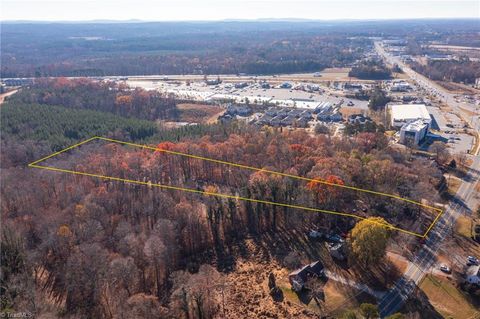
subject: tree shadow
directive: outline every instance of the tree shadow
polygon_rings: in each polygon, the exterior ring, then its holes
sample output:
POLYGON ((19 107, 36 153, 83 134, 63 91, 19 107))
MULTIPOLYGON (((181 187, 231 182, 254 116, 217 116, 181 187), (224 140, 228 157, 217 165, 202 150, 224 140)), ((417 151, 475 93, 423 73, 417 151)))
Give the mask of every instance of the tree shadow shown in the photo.
POLYGON ((309 240, 306 235, 308 228, 301 230, 294 230, 282 227, 277 230, 265 232, 264 234, 252 238, 256 244, 270 254, 274 258, 281 262, 288 253, 292 251, 298 251, 308 259, 311 260, 317 260, 322 258, 323 242, 309 240))
POLYGON ((458 205, 459 207, 467 212, 471 212, 471 210, 469 206, 459 197, 456 195, 454 195, 450 197, 450 201, 458 205))
POLYGON ((296 294, 301 303, 305 304, 306 305, 310 304, 311 300, 313 299, 312 295, 309 290, 305 289, 300 290, 302 291, 296 292, 296 294))
POLYGON ((270 294, 272 298, 275 302, 282 302, 284 300, 284 296, 283 292, 280 288, 276 287, 275 287, 271 289, 270 294))

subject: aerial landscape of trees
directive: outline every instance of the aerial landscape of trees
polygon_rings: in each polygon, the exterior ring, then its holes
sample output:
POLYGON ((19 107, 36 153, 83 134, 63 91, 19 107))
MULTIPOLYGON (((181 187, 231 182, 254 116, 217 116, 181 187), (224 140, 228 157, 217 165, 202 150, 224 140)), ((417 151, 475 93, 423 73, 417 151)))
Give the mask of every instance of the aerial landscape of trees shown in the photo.
MULTIPOLYGON (((355 207, 363 208, 359 214, 381 218, 397 226, 421 231, 432 219, 417 206, 391 198, 383 198, 334 186, 349 185, 429 202, 433 201, 441 179, 441 171, 429 160, 411 158, 401 150, 390 148, 383 134, 372 132, 357 133, 349 138, 336 138, 320 133, 313 137, 304 131, 284 131, 267 129, 236 123, 199 127, 190 131, 159 131, 149 114, 140 109, 119 112, 115 107, 125 107, 117 98, 143 93, 132 91, 104 90, 100 84, 66 81, 60 86, 54 81, 27 88, 2 105, 2 182, 1 186, 2 242, 2 264, 7 271, 2 277, 2 307, 28 309, 32 312, 56 312, 93 318, 139 317, 180 318, 208 318, 223 309, 221 279, 225 271, 235 269, 235 250, 248 238, 261 238, 273 233, 287 233, 288 229, 305 230, 314 225, 352 233, 352 254, 360 254, 356 248, 386 239, 386 228, 365 232, 370 228, 347 217, 312 213, 261 203, 211 197, 158 188, 56 173, 25 167, 30 161, 48 155, 51 151, 90 137, 88 133, 139 141, 158 147, 155 151, 99 141, 93 142, 40 164, 106 175, 270 201, 349 212, 355 207), (326 181, 332 185, 294 179, 166 153, 161 150, 170 150, 228 161, 326 181), (76 100, 61 88, 79 85, 76 100), (95 111, 84 101, 82 92, 89 92, 95 111)), ((168 116, 171 103, 160 103, 155 115, 168 116)), ((377 260, 383 255, 380 249, 364 260, 377 260)), ((226 306, 235 296, 226 295, 226 306)))
POLYGON ((63 107, 77 109, 89 109, 97 111, 112 113, 123 117, 149 120, 170 119, 175 119, 177 115, 177 111, 175 101, 171 98, 162 94, 157 91, 148 91, 138 88, 132 90, 123 84, 117 84, 113 82, 108 82, 92 81, 84 79, 69 80, 65 78, 57 78, 55 79, 37 79, 34 85, 27 90, 23 90, 14 96, 14 100, 20 103, 35 103, 49 105, 59 105, 63 107))
POLYGON ((443 81, 450 81, 460 83, 471 84, 475 83, 475 80, 480 77, 480 63, 477 61, 471 61, 468 57, 464 57, 459 60, 437 61, 430 61, 424 65, 416 62, 412 62, 412 68, 416 71, 423 74, 432 80, 443 81))
MULTIPOLYGON (((480 25, 477 18, 443 19, 328 20, 278 19, 161 22, 98 20, 83 22, 1 21, 0 82, 0 317, 84 319, 343 318, 469 318, 479 307, 479 290, 465 284, 466 260, 469 264, 478 251, 480 209, 474 187, 476 160, 464 150, 473 138, 473 127, 462 127, 477 97, 454 93, 466 108, 449 108, 409 79, 413 76, 399 63, 382 60, 377 44, 438 84, 456 91, 474 94, 476 89, 449 81, 472 85, 479 76, 480 25), (398 145, 398 133, 388 126, 387 104, 422 100, 452 125, 450 133, 435 131, 420 147, 398 145), (389 91, 395 77, 412 83, 409 93, 389 91), (287 106, 291 125, 276 126, 287 106), (451 274, 440 273, 440 262, 451 267, 451 274), (338 122, 324 122, 328 110, 338 122), (396 305, 401 313, 385 314, 396 305)), ((130 7, 122 2, 107 10, 112 13, 130 7)), ((140 8, 158 15, 161 5, 140 8)), ((55 17, 58 1, 46 12, 55 17)), ((268 1, 267 10, 273 13, 273 1, 268 1)), ((209 14, 220 14, 205 4, 209 14)), ((142 3, 131 4, 137 11, 142 3)))
POLYGON ((352 230, 350 241, 351 249, 352 253, 359 262, 368 265, 377 263, 384 257, 389 235, 389 230, 381 225, 387 223, 383 218, 375 217, 374 217, 358 222, 352 230), (375 220, 375 224, 371 222, 375 220))
POLYGON ((368 103, 369 108, 373 110, 374 111, 384 110, 387 103, 390 102, 390 99, 382 89, 378 87, 376 87, 370 92, 369 105, 368 103))
POLYGON ((266 74, 319 71, 326 67, 348 65, 360 57, 365 47, 371 44, 369 40, 358 38, 350 39, 338 34, 331 34, 328 30, 308 24, 292 25, 285 23, 263 23, 261 29, 250 23, 225 23, 219 22, 210 24, 194 23, 177 25, 172 23, 114 24, 68 25, 52 30, 52 25, 41 25, 34 28, 29 24, 4 25, 2 29, 2 42, 9 45, 2 47, 1 77, 91 76, 120 75, 176 74, 266 74), (32 47, 36 48, 35 58, 30 54, 32 47))
POLYGON ((391 71, 384 63, 380 61, 370 60, 361 61, 358 65, 353 66, 349 74, 350 77, 355 77, 361 79, 377 80, 381 80, 390 79, 392 75, 391 71))

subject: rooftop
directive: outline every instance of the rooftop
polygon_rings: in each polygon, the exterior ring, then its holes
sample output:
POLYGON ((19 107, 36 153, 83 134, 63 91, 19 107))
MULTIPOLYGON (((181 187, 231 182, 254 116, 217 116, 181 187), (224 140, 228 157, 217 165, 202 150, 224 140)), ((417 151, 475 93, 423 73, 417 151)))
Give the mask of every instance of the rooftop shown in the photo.
POLYGON ((428 126, 428 123, 425 123, 425 121, 421 119, 419 120, 413 121, 406 124, 402 127, 402 130, 409 131, 420 131, 426 127, 424 126, 428 126))
POLYGON ((407 121, 417 119, 423 119, 429 122, 431 121, 431 118, 425 104, 403 104, 399 105, 391 105, 390 107, 392 119, 396 121, 407 121))

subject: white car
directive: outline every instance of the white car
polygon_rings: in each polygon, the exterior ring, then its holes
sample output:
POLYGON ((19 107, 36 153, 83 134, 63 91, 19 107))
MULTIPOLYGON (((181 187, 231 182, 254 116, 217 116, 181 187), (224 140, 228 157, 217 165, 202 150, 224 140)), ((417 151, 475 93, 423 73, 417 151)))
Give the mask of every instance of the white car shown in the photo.
POLYGON ((472 256, 468 256, 467 259, 467 265, 477 265, 479 264, 479 260, 476 257, 472 256))
POLYGON ((443 264, 440 266, 440 270, 445 273, 450 274, 451 272, 451 270, 447 265, 443 264))

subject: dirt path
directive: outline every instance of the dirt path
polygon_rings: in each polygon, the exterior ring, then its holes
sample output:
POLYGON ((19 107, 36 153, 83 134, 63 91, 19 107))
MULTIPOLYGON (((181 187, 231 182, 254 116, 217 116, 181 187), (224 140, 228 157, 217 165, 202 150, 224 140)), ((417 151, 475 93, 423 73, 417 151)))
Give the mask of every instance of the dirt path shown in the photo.
POLYGON ((19 90, 17 88, 16 90, 10 91, 6 93, 0 94, 0 105, 3 104, 6 98, 14 94, 19 90))
POLYGON ((335 281, 354 288, 361 291, 365 292, 374 297, 380 300, 385 294, 386 293, 385 291, 381 291, 375 290, 371 288, 367 285, 366 284, 358 283, 354 280, 348 279, 333 272, 327 270, 325 273, 327 277, 328 278, 335 281))
POLYGON ((207 119, 206 123, 209 124, 213 124, 217 122, 218 118, 219 117, 225 113, 225 110, 223 110, 218 113, 212 116, 208 119, 207 119))

